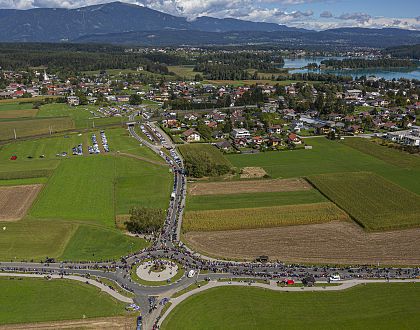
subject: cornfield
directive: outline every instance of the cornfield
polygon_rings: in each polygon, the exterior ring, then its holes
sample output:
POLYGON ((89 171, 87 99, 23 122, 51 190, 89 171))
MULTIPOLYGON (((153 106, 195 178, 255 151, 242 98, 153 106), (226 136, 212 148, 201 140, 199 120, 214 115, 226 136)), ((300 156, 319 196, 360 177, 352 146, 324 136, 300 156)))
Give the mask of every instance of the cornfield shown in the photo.
POLYGON ((281 226, 310 224, 321 223, 340 220, 342 221, 349 220, 348 215, 331 202, 295 205, 236 209, 193 211, 187 212, 183 221, 183 232, 194 231, 215 231, 264 228, 277 227, 281 226))
POLYGON ((356 221, 365 228, 369 230, 379 230, 411 227, 420 225, 420 196, 384 179, 377 174, 366 172, 355 172, 353 173, 340 173, 320 175, 309 177, 308 180, 326 196, 344 210, 356 221))

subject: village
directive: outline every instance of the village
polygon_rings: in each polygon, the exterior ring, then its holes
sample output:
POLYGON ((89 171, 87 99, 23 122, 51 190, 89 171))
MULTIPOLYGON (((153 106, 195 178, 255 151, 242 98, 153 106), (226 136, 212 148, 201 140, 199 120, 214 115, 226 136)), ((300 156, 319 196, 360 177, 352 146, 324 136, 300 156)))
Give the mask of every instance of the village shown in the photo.
MULTIPOLYGON (((402 147, 420 147, 420 139, 418 115, 420 108, 418 92, 419 86, 412 80, 386 81, 371 77, 345 82, 318 82, 302 81, 286 83, 253 83, 237 85, 213 83, 209 81, 182 80, 177 74, 171 79, 160 79, 147 83, 141 80, 145 72, 140 66, 131 74, 99 72, 94 74, 63 78, 45 71, 22 72, 2 71, 3 87, 0 91, 0 99, 35 99, 40 96, 51 97, 51 102, 66 103, 72 107, 91 106, 89 110, 93 118, 116 117, 127 117, 133 113, 142 114, 144 119, 158 119, 163 129, 171 136, 175 143, 212 143, 224 152, 254 152, 274 150, 286 150, 309 147, 305 142, 305 137, 324 135, 331 139, 339 139, 344 136, 367 135, 377 137, 402 147)), ((418 152, 418 148, 410 148, 412 152, 418 152)))

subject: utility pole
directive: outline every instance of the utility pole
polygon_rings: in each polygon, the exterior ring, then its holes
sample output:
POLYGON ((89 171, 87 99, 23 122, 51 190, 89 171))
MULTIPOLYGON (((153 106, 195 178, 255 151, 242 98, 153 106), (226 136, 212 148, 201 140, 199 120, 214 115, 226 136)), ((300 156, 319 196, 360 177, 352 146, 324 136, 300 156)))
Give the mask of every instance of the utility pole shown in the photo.
POLYGON ((17 137, 16 130, 14 129, 13 128, 14 134, 14 138, 16 141, 17 137))

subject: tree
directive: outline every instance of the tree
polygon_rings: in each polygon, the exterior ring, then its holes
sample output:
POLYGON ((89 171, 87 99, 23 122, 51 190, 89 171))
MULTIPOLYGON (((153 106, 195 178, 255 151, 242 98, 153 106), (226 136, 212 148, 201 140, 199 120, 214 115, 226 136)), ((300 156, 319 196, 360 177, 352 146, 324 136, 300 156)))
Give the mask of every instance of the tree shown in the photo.
POLYGON ((132 94, 129 99, 129 100, 130 105, 140 105, 142 103, 142 99, 140 95, 136 94, 132 94))
POLYGON ((138 208, 132 208, 130 211, 130 220, 125 222, 126 227, 130 232, 140 234, 150 234, 155 233, 162 228, 165 217, 163 210, 159 209, 153 209, 142 207, 138 208))
POLYGON ((210 140, 212 136, 212 132, 210 128, 206 125, 204 123, 200 122, 197 126, 197 130, 201 136, 207 140, 210 140))

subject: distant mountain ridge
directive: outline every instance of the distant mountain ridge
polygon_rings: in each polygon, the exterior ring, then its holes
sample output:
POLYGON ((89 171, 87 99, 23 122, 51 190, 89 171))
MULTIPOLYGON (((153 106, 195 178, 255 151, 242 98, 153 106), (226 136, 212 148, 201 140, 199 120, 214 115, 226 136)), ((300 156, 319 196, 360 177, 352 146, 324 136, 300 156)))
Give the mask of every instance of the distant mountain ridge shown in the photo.
POLYGON ((64 41, 75 42, 107 43, 141 45, 179 45, 183 44, 198 45, 216 44, 214 45, 261 43, 281 43, 285 45, 324 44, 346 45, 384 47, 420 43, 420 32, 416 31, 393 29, 360 29, 356 28, 336 29, 318 32, 314 31, 290 27, 273 23, 253 22, 230 18, 220 19, 203 16, 191 21, 183 17, 178 17, 140 6, 118 2, 104 4, 73 9, 51 8, 39 8, 27 10, 0 9, 0 42, 60 42, 64 41))

